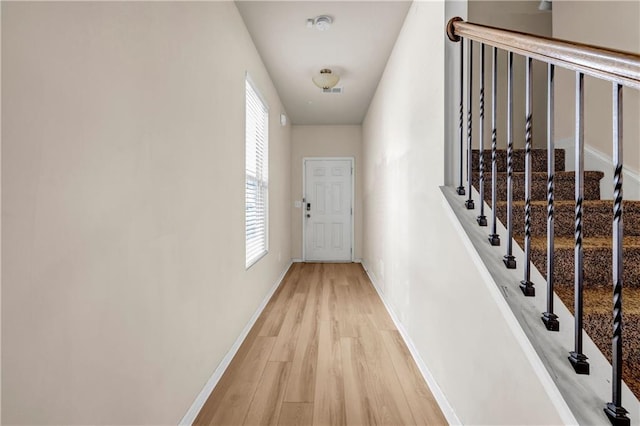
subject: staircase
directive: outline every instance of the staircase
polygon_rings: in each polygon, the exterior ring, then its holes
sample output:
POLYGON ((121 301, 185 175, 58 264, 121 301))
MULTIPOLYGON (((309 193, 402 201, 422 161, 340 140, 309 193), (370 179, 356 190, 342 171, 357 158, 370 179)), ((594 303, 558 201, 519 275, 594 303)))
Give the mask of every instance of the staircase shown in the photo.
MULTIPOLYGON (((584 329, 611 363, 612 307, 612 200, 600 200, 599 185, 604 173, 598 171, 584 171, 585 202, 583 206, 584 296, 584 329)), ((640 201, 624 200, 624 243, 623 378, 635 395, 640 399, 640 201)), ((574 304, 573 284, 574 276, 574 173, 565 171, 564 150, 556 149, 555 153, 554 250, 555 263, 554 276, 555 291, 572 313, 574 304)), ((547 150, 535 149, 532 153, 531 256, 534 265, 544 276, 546 272, 547 182, 547 150)), ((513 227, 514 239, 522 246, 524 239, 524 150, 514 150, 513 195, 513 227)), ((497 218, 506 225, 506 195, 507 179, 505 150, 497 150, 497 218)), ((474 169, 472 180, 474 187, 478 188, 479 177, 478 168, 479 152, 475 149, 472 154, 474 169)), ((485 202, 491 203, 491 173, 484 172, 485 202)), ((483 155, 486 170, 491 168, 491 151, 485 150, 483 155)), ((535 283, 540 290, 545 287, 545 283, 535 283)), ((573 324, 561 324, 560 327, 573 327, 573 324)))

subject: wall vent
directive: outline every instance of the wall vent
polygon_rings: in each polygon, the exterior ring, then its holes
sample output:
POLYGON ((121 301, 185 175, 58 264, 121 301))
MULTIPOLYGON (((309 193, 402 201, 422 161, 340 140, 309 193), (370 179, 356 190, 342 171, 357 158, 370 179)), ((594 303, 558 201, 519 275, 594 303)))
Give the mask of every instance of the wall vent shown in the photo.
POLYGON ((343 88, 341 87, 336 87, 328 89, 323 89, 323 93, 329 93, 338 94, 342 94, 343 92, 343 88))

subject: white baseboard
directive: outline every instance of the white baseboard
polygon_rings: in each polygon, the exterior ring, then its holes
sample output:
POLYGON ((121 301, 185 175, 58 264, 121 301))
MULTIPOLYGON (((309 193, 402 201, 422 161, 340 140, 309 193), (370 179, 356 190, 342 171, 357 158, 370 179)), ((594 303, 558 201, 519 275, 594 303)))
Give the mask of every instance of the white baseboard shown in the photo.
POLYGON ((194 401, 189 409, 179 423, 180 426, 192 425, 200 411, 225 371, 228 367, 246 337, 264 309, 283 279, 293 262, 292 260, 284 269, 257 309, 244 328, 241 333, 220 363, 194 401))
POLYGON ((429 388, 441 409, 445 417, 450 425, 462 425, 462 423, 455 413, 452 407, 431 373, 422 359, 417 349, 399 319, 387 303, 376 282, 375 274, 371 273, 365 261, 360 259, 364 269, 367 274, 395 325, 408 348, 421 373, 429 388))
MULTIPOLYGON (((304 260, 297 258, 293 258, 292 261, 292 263, 303 263, 304 261, 304 260)), ((355 258, 353 261, 353 263, 361 263, 363 262, 362 259, 358 258, 355 258)))
MULTIPOLYGON (((602 199, 613 199, 613 174, 614 168, 612 158, 604 153, 585 144, 584 151, 584 162, 585 170, 593 170, 602 171, 605 176, 600 182, 601 196, 602 199)), ((640 173, 624 166, 623 171, 623 189, 624 199, 635 200, 640 200, 640 173)), ((565 149, 565 167, 567 171, 571 171, 575 170, 575 143, 574 138, 567 138, 556 141, 556 147, 565 149)))

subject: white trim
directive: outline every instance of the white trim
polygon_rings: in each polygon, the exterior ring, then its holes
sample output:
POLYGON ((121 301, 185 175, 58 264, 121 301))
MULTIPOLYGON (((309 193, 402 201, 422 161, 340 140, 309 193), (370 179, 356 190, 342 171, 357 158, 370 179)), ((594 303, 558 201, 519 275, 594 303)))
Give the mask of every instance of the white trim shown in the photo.
POLYGON ((180 426, 192 425, 200 411, 231 362, 243 342, 276 290, 279 286, 290 268, 293 262, 290 261, 267 294, 234 343, 215 370, 202 389, 184 416, 179 423, 180 426))
MULTIPOLYGON (((325 160, 330 161, 337 160, 350 161, 352 170, 351 177, 351 206, 352 212, 350 217, 351 239, 351 256, 350 261, 354 263, 355 255, 355 185, 355 175, 356 171, 355 166, 355 157, 303 157, 302 162, 302 183, 303 199, 306 199, 306 160, 316 160, 320 161, 325 160)), ((302 260, 303 262, 307 261, 306 250, 306 227, 305 216, 306 208, 303 202, 302 209, 302 260)))
MULTIPOLYGON (((292 261, 292 263, 302 263, 305 261, 300 258, 294 258, 290 261, 292 261)), ((358 263, 362 264, 363 263, 363 259, 359 258, 357 258, 353 260, 353 263, 358 263)))
POLYGON ((269 110, 269 105, 266 99, 262 94, 261 90, 259 90, 258 85, 255 81, 251 76, 248 70, 245 70, 245 80, 248 80, 249 82, 252 86, 258 96, 263 103, 267 110, 268 112, 269 110))
POLYGON ((426 383, 442 411, 447 421, 451 425, 463 425, 458 417, 428 368, 422 359, 418 351, 406 330, 403 326, 399 319, 391 308, 387 303, 383 294, 377 285, 375 275, 369 272, 369 268, 364 260, 358 259, 362 264, 364 269, 393 321, 409 351, 420 371, 426 383))
MULTIPOLYGON (((245 271, 247 271, 260 260, 264 257, 269 253, 268 250, 265 250, 258 256, 253 259, 250 263, 246 264, 245 269, 245 271)), ((268 241, 268 236, 267 239, 268 241)), ((246 245, 246 240, 245 243, 246 245)))
MULTIPOLYGON (((578 422, 536 351, 518 321, 499 289, 485 264, 481 258, 445 196, 441 191, 443 207, 446 214, 470 257, 480 274, 480 280, 485 286, 505 320, 516 341, 522 349, 524 356, 529 362, 534 372, 565 425, 577 425, 578 422)), ((474 188, 474 195, 478 196, 474 188)))
MULTIPOLYGON (((600 182, 600 187, 601 199, 613 199, 613 172, 614 170, 612 157, 592 147, 584 145, 584 157, 585 170, 593 170, 602 171, 605 176, 600 182)), ((640 200, 640 173, 629 168, 623 166, 623 193, 625 199, 634 200, 640 200)), ((570 137, 556 141, 556 147, 565 150, 565 170, 570 171, 575 170, 574 138, 570 137)))
MULTIPOLYGON (((247 257, 247 236, 246 193, 247 175, 245 171, 245 266, 245 270, 249 270, 255 264, 269 253, 269 228, 269 169, 269 151, 270 129, 269 122, 270 118, 269 105, 256 84, 251 77, 248 71, 245 71, 245 100, 244 104, 245 132, 244 137, 245 141, 244 146, 244 159, 246 164, 247 158, 247 135, 246 131, 248 110, 247 106, 250 98, 247 88, 248 85, 261 103, 267 116, 264 117, 265 129, 264 139, 265 138, 263 159, 266 170, 266 180, 262 174, 265 170, 258 171, 256 168, 256 176, 257 188, 264 187, 260 182, 266 182, 266 187, 264 203, 264 250, 258 255, 249 260, 247 257)), ((258 143, 254 141, 256 149, 256 157, 260 157, 257 152, 258 143)))
POLYGON ((302 237, 302 262, 306 261, 306 224, 305 220, 306 208, 306 157, 303 157, 302 162, 302 202, 301 215, 302 237))

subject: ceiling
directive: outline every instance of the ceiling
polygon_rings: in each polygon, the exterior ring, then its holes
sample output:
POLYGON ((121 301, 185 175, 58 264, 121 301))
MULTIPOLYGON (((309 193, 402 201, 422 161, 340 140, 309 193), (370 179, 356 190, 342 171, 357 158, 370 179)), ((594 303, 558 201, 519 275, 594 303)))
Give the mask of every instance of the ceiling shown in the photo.
POLYGON ((298 125, 358 124, 362 122, 409 8, 411 1, 235 1, 239 11, 278 92, 291 122, 298 125), (325 93, 312 83, 311 77, 322 68, 329 68, 340 76, 340 81, 336 87, 343 87, 343 94, 325 93), (307 27, 306 21, 319 15, 330 15, 333 19, 333 24, 329 30, 323 31, 307 27))

